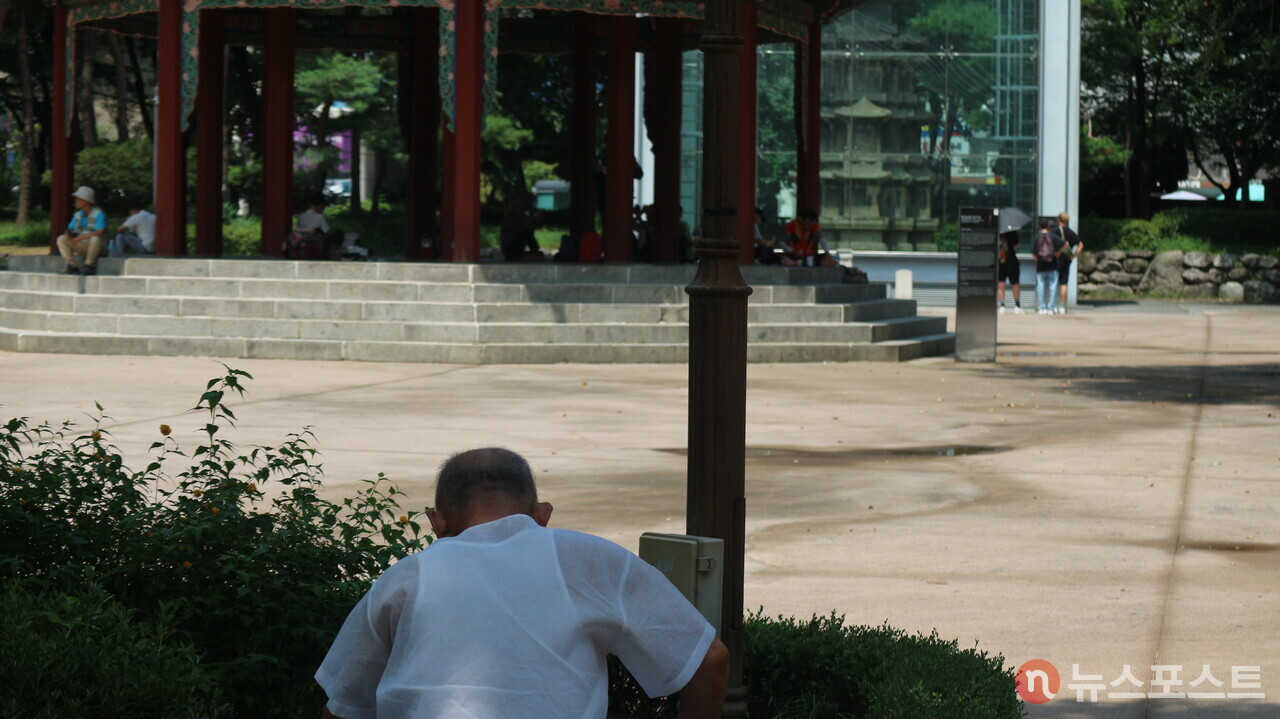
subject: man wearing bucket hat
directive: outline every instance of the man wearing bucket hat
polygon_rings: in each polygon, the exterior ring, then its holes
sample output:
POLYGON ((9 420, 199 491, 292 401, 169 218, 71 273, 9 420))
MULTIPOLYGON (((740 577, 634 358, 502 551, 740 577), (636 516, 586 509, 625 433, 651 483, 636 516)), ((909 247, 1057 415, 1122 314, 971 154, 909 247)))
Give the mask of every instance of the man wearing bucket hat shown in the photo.
POLYGON ((83 185, 72 194, 77 210, 68 224, 66 233, 57 238, 56 244, 66 264, 65 273, 91 275, 96 274, 96 261, 102 249, 103 237, 107 227, 107 218, 100 208, 96 207, 94 189, 83 185), (83 268, 78 268, 74 262, 73 255, 84 255, 83 268))

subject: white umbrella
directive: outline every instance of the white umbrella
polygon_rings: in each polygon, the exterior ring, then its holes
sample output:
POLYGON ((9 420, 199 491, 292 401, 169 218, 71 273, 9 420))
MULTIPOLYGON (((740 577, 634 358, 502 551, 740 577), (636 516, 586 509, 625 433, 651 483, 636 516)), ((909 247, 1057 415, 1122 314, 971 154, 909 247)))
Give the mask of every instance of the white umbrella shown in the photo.
POLYGON ((1000 210, 999 219, 999 233, 1004 233, 1017 230, 1021 228, 1031 221, 1032 218, 1025 212, 1015 207, 1007 207, 1000 210))
POLYGON ((1165 200, 1203 201, 1207 200, 1206 196, 1197 193, 1181 189, 1161 196, 1160 199, 1165 200))

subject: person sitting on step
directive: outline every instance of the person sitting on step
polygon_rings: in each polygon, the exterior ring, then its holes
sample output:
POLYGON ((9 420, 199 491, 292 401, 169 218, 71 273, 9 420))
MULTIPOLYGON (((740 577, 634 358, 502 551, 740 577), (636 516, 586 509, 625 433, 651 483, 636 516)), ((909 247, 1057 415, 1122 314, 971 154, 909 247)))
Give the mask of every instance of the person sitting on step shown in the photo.
POLYGON ((57 238, 56 245, 66 264, 65 274, 75 274, 92 275, 96 273, 96 262, 103 246, 103 237, 107 228, 107 219, 105 214, 96 204, 94 190, 87 186, 80 186, 72 196, 77 209, 67 226, 66 232, 57 238), (83 266, 77 266, 74 259, 76 255, 84 255, 83 266))
POLYGON ((812 209, 804 209, 797 218, 787 223, 785 230, 792 250, 790 256, 799 263, 809 266, 834 267, 837 263, 829 248, 818 222, 818 213, 812 209))
POLYGON ((141 201, 130 198, 126 205, 129 216, 121 225, 111 245, 110 257, 123 257, 126 253, 145 254, 154 254, 156 216, 144 209, 141 201))

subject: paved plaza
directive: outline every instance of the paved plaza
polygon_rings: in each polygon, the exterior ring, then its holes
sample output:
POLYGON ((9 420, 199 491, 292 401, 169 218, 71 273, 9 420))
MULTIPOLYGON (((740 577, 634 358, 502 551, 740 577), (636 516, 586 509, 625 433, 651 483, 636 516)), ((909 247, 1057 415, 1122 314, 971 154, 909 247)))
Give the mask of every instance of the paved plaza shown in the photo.
MULTIPOLYGON (((965 365, 940 357, 903 364, 757 364, 749 368, 747 447, 748 528, 746 605, 773 614, 843 613, 849 621, 930 632, 1003 655, 1013 664, 1045 658, 1063 674, 1063 689, 1053 702, 1028 708, 1030 717, 1199 718, 1263 719, 1280 712, 1280 309, 1133 303, 1085 308, 1064 317, 1004 316, 998 363, 965 365), (1265 693, 1265 699, 1113 698, 1108 693, 1265 693), (1075 684, 1101 684, 1097 702, 1077 702, 1075 684), (1141 687, 1119 682, 1126 664, 1141 687), (1097 680, 1072 680, 1073 665, 1097 680), (1250 674, 1261 674, 1261 690, 1248 687, 1250 674)), ((543 497, 557 506, 553 525, 601 534, 635 550, 641 532, 684 530, 687 369, 684 365, 483 366, 229 360, 255 377, 246 400, 232 405, 241 421, 230 437, 241 443, 272 443, 309 424, 319 440, 330 498, 339 498, 382 471, 407 491, 410 507, 430 503, 435 467, 453 450, 498 444, 526 454, 535 468, 543 497)), ((204 418, 183 413, 222 368, 211 359, 0 354, 0 413, 56 421, 87 416, 100 401, 116 441, 137 466, 164 422, 190 447, 204 418)))

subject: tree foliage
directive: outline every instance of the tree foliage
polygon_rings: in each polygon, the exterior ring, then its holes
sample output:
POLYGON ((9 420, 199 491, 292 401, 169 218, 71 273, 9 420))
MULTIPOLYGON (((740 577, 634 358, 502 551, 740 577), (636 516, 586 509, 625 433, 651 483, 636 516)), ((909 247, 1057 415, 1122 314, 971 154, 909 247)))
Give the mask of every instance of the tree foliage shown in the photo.
POLYGON ((1123 171, 1127 215, 1150 217, 1152 192, 1171 191, 1187 173, 1187 157, 1190 153, 1210 176, 1225 174, 1232 186, 1240 187, 1261 172, 1280 170, 1280 119, 1274 109, 1280 102, 1280 44, 1277 40, 1280 7, 1275 0, 1244 0, 1232 3, 1208 3, 1197 0, 1083 0, 1083 107, 1094 138, 1108 138, 1127 153, 1123 171))

